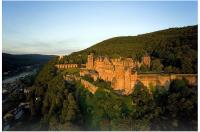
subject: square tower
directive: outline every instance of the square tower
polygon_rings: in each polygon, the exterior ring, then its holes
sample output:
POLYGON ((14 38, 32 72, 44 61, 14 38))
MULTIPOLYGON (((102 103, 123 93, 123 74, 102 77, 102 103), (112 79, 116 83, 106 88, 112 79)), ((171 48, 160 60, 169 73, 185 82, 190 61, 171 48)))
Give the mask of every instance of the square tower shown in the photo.
POLYGON ((88 56, 86 66, 87 69, 93 70, 94 68, 94 54, 92 53, 89 55, 88 56))

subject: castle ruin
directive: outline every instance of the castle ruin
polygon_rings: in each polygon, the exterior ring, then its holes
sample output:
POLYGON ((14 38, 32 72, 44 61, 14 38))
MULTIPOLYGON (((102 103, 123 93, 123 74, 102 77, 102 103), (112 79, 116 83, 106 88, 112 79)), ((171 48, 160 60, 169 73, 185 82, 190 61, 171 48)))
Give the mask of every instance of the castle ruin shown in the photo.
POLYGON ((88 57, 86 65, 86 68, 81 70, 80 72, 80 76, 84 76, 87 75, 91 76, 94 80, 97 80, 98 78, 111 82, 111 85, 114 90, 121 90, 125 92, 127 94, 131 93, 137 79, 137 75, 136 68, 141 66, 142 65, 149 67, 150 67, 150 61, 151 61, 150 57, 146 55, 143 57, 141 62, 134 60, 131 58, 123 58, 111 59, 107 57, 101 57, 101 56, 96 58, 95 59, 94 54, 89 54, 88 57))

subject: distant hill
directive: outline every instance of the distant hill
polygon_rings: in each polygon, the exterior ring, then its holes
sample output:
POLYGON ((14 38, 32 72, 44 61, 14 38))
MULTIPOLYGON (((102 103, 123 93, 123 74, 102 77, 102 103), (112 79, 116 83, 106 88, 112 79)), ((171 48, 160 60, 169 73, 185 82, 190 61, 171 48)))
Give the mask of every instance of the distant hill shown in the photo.
POLYGON ((147 53, 151 55, 152 59, 159 58, 164 66, 172 69, 177 72, 187 73, 191 72, 192 73, 197 73, 197 46, 198 30, 198 26, 196 25, 192 26, 177 28, 172 28, 168 29, 140 35, 134 36, 117 37, 105 40, 90 47, 84 50, 70 54, 69 56, 65 56, 64 63, 72 63, 70 62, 79 63, 85 63, 88 54, 92 52, 96 55, 104 55, 112 57, 129 57, 138 58, 142 56, 143 54, 147 53))
POLYGON ((46 63, 51 59, 57 56, 52 55, 48 55, 32 54, 25 54, 19 55, 3 53, 2 56, 2 62, 3 68, 3 72, 9 71, 13 71, 16 70, 21 67, 26 66, 38 64, 44 64, 46 63))

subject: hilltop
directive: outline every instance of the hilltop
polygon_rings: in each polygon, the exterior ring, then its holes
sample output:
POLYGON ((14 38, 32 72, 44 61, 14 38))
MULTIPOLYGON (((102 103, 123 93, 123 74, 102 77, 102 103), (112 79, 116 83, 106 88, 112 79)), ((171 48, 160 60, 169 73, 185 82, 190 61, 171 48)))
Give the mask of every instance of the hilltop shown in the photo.
POLYGON ((59 63, 85 63, 88 54, 92 52, 98 56, 100 55, 112 57, 130 57, 134 58, 139 59, 147 52, 152 58, 152 60, 159 59, 164 67, 170 71, 180 73, 178 72, 187 73, 197 73, 197 48, 198 26, 196 25, 194 26, 190 26, 178 28, 172 28, 158 31, 150 33, 134 36, 117 37, 105 40, 79 52, 75 52, 69 55, 64 57, 64 61, 59 63))

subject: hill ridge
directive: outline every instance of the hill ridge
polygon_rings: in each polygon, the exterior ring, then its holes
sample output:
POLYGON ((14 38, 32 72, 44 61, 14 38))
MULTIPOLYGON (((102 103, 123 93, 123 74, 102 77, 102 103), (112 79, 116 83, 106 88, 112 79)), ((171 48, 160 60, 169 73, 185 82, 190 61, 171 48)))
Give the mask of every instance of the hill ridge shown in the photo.
POLYGON ((92 46, 80 51, 71 53, 70 55, 64 56, 64 60, 60 63, 86 63, 87 55, 92 52, 95 53, 96 56, 103 55, 114 58, 119 57, 124 57, 141 58, 146 52, 151 56, 153 60, 159 59, 164 66, 166 68, 170 71, 185 73, 197 73, 197 51, 198 25, 193 26, 189 26, 176 28, 171 28, 135 36, 130 36, 116 37, 104 40, 92 46))

